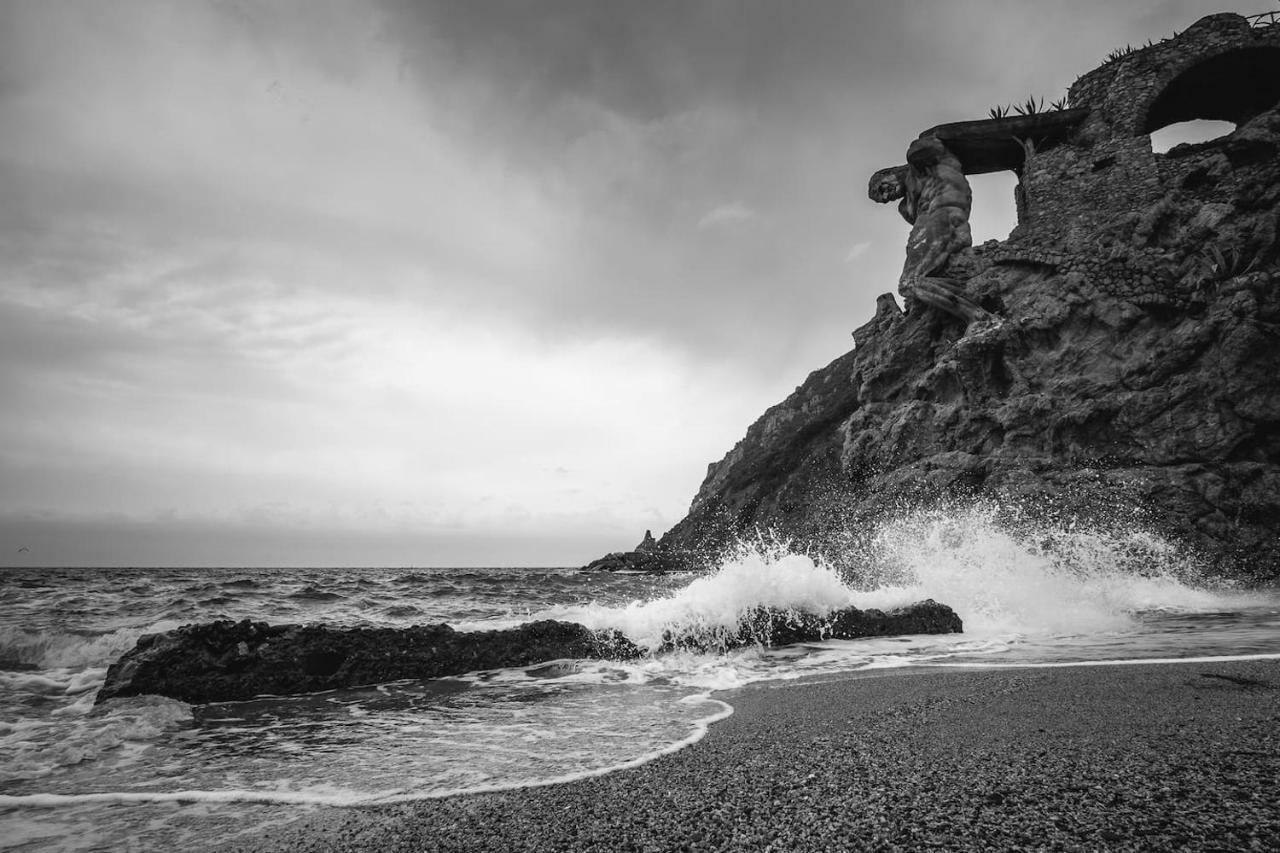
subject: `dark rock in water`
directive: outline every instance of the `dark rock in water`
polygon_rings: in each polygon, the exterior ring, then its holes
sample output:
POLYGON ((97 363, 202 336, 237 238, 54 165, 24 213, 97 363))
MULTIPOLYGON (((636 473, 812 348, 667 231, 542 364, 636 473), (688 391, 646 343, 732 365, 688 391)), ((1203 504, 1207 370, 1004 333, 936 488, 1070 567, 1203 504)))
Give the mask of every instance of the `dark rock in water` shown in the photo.
POLYGON ((580 571, 589 572, 603 571, 614 572, 637 572, 651 574, 662 574, 677 571, 684 571, 689 568, 684 562, 673 558, 663 552, 654 550, 638 550, 627 552, 616 552, 597 559, 583 567, 580 571))
POLYGON ((1253 27, 1237 14, 1206 17, 1173 39, 1117 56, 1075 82, 1063 120, 1013 141, 1008 118, 936 126, 924 132, 956 155, 965 174, 1013 168, 1019 224, 1007 241, 966 248, 967 191, 955 174, 941 201, 909 182, 908 164, 881 170, 871 192, 878 201, 903 198, 899 210, 930 240, 921 218, 943 213, 957 218, 940 238, 949 241, 904 274, 905 312, 890 293, 879 297, 875 318, 854 333, 856 349, 811 374, 787 399, 767 411, 721 461, 712 465, 687 515, 660 539, 658 553, 714 562, 743 535, 769 529, 840 565, 849 531, 868 530, 887 515, 941 501, 979 497, 1053 521, 1072 518, 1105 526, 1118 515, 1185 547, 1219 575, 1264 583, 1280 580, 1280 113, 1280 27, 1253 27), (1149 133, 1190 118, 1227 118, 1239 127, 1218 140, 1152 154, 1149 133))
POLYGON ((584 566, 580 571, 589 572, 601 571, 616 572, 633 572, 651 574, 662 574, 672 572, 688 571, 693 567, 685 556, 662 548, 650 530, 646 530, 643 538, 633 551, 611 553, 584 566))
MULTIPOLYGON (((558 677, 574 670, 574 666, 549 663, 566 659, 631 659, 646 653, 621 634, 613 630, 593 631, 577 623, 543 620, 500 631, 458 632, 443 624, 405 628, 332 628, 316 625, 272 625, 262 622, 222 620, 144 636, 110 668, 95 701, 150 693, 194 703, 246 700, 260 695, 298 694, 412 678, 431 679, 490 669, 525 666, 533 677, 558 677)), ((722 638, 672 638, 662 648, 724 649, 755 643, 774 645, 831 638, 851 638, 913 633, 959 633, 961 621, 949 607, 928 601, 887 613, 876 610, 842 610, 823 618, 763 609, 749 615, 738 632, 722 638)))
POLYGON ((563 658, 632 658, 641 651, 617 631, 595 632, 575 623, 542 620, 506 630, 459 632, 444 624, 403 628, 333 628, 316 625, 271 625, 261 622, 223 620, 140 637, 136 647, 111 666, 95 701, 141 694, 156 694, 194 703, 241 700, 264 694, 295 694, 413 678, 437 678, 485 669, 527 666, 563 658))
POLYGON ((744 618, 736 632, 718 633, 697 632, 685 634, 666 633, 661 650, 685 649, 702 651, 727 649, 751 645, 778 646, 831 639, 856 639, 880 636, 961 633, 963 628, 961 619, 951 608, 930 599, 905 607, 886 612, 876 609, 846 608, 821 617, 811 614, 760 607, 744 618))

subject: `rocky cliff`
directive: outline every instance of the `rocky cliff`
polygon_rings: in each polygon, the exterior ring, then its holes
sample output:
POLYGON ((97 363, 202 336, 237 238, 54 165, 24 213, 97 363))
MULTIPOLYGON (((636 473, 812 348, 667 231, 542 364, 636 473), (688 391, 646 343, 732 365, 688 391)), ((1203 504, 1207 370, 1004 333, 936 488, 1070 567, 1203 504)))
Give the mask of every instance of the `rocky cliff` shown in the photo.
MULTIPOLYGON (((957 249, 954 228, 942 260, 915 273, 934 277, 936 298, 917 298, 904 271, 905 312, 890 293, 879 297, 875 318, 854 333, 855 349, 809 376, 787 399, 767 411, 721 461, 711 466, 687 516, 662 537, 659 552, 675 563, 713 555, 744 532, 769 529, 835 556, 851 531, 902 507, 979 494, 1028 511, 1090 518, 1122 509, 1156 532, 1197 550, 1218 573, 1280 581, 1280 250, 1276 240, 1280 181, 1280 26, 1217 14, 1150 48, 1119 53, 1071 87, 1069 109, 1037 116, 1001 118, 936 127, 924 132, 967 174, 1009 168, 1018 174, 1019 226, 1006 242, 957 249), (1165 125, 1193 118, 1228 119, 1238 128, 1224 138, 1153 155, 1149 134, 1165 125), (945 311, 949 299, 978 308, 945 311)), ((908 164, 876 174, 909 175, 927 192, 928 175, 908 157, 908 164)), ((934 239, 917 221, 911 238, 934 239)))

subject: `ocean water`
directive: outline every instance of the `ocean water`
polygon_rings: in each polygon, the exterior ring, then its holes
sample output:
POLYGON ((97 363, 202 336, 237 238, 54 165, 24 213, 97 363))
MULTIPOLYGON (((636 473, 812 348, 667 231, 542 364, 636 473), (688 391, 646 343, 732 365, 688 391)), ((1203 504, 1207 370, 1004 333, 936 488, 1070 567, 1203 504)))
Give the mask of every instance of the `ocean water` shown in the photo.
POLYGON ((565 781, 639 764, 691 744, 732 711, 730 687, 873 668, 921 666, 1047 666, 1108 661, 1280 657, 1280 592, 1236 590, 1202 580, 1194 559, 1134 527, 1039 526, 1011 521, 996 506, 912 514, 850 539, 849 553, 836 566, 818 563, 783 542, 752 542, 710 573, 659 577, 580 573, 572 569, 251 569, 7 569, 0 577, 0 849, 41 851, 197 849, 287 821, 318 806, 383 803, 565 781), (888 608, 928 597, 951 604, 965 621, 965 634, 814 643, 782 648, 664 654, 626 663, 572 661, 430 681, 409 681, 303 696, 195 706, 153 696, 92 705, 108 666, 143 634, 219 618, 391 626, 445 621, 461 630, 512 626, 532 619, 559 618, 620 630, 647 647, 669 630, 713 638, 735 626, 742 613, 760 604, 820 613, 847 606, 888 608))

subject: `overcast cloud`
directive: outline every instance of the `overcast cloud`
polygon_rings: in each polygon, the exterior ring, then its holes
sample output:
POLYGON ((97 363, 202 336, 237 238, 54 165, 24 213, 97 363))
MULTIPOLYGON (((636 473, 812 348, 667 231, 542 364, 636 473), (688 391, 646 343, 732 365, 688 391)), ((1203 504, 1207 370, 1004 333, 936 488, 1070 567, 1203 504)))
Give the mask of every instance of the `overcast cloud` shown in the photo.
MULTIPOLYGON (((758 414, 851 344, 849 332, 870 318, 876 295, 894 289, 907 228, 893 212, 865 200, 866 176, 896 161, 919 130, 1036 94, 1053 100, 1115 47, 1162 37, 1223 6, 1248 13, 1271 7, 1187 0, 1138 4, 996 2, 409 2, 14 2, 0 5, 0 526, 0 564, 577 564, 678 521, 711 461, 721 458, 758 414)), ((1013 225, 1010 176, 975 180, 977 238, 1003 237, 1013 225)))

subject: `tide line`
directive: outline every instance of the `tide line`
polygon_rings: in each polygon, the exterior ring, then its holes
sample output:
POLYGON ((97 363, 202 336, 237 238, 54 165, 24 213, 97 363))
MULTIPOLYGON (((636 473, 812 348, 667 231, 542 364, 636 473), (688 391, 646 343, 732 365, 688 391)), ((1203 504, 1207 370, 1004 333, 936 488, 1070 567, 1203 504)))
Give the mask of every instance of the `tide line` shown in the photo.
POLYGON ((691 733, 686 737, 634 759, 616 764, 539 780, 481 785, 438 791, 414 792, 395 791, 376 794, 339 794, 234 790, 220 791, 128 792, 103 792, 79 794, 52 794, 0 795, 0 808, 44 808, 88 804, 202 803, 237 803, 347 807, 393 804, 463 795, 552 786, 586 779, 641 766, 663 756, 674 753, 701 740, 713 724, 728 718, 734 711, 732 705, 701 693, 702 701, 719 707, 716 712, 695 722, 691 733))
POLYGON ((936 667, 986 669, 1059 668, 1167 664, 1217 663, 1280 659, 1280 653, 1254 653, 1256 654, 1207 656, 1176 658, 1151 658, 1077 661, 1009 663, 963 662, 942 663, 926 662, 919 666, 936 667))

